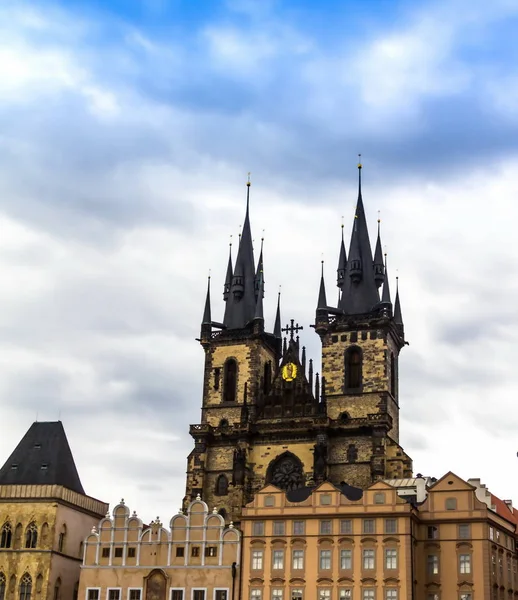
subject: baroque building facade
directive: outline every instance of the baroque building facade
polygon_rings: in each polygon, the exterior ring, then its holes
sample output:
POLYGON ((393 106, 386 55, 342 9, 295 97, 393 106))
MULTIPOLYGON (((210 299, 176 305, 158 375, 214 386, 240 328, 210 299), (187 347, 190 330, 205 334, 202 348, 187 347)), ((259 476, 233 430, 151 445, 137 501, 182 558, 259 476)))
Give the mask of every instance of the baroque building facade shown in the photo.
POLYGON ((195 446, 188 459, 185 505, 199 494, 211 505, 218 505, 225 518, 239 522, 242 509, 258 490, 271 483, 284 490, 317 485, 326 480, 338 486, 343 482, 365 489, 380 479, 408 477, 412 475, 412 462, 399 443, 398 359, 405 342, 399 292, 392 303, 386 261, 383 256, 379 227, 374 253, 371 248, 361 189, 361 168, 359 164, 359 189, 348 255, 342 233, 337 272, 338 306, 328 305, 322 271, 314 328, 322 343, 321 374, 316 373, 299 342, 300 327, 293 321, 281 329, 280 297, 272 333, 267 330, 263 313, 264 279, 263 248, 255 264, 250 217, 250 182, 247 186, 246 212, 235 263, 229 255, 224 288, 225 311, 222 323, 212 320, 210 291, 208 287, 199 341, 205 351, 205 360, 201 422, 190 427, 195 446))
POLYGON ((37 422, 32 425, 0 471, 0 600, 72 600, 78 597, 80 566, 83 554, 83 541, 86 535, 106 512, 108 505, 85 494, 74 461, 63 426, 61 422, 37 422))

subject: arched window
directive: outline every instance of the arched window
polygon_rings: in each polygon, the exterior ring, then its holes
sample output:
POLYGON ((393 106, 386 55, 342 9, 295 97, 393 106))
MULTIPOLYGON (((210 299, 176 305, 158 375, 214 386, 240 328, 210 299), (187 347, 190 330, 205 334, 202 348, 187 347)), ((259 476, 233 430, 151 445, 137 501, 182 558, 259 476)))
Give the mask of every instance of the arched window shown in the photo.
POLYGON ((31 522, 28 526, 26 531, 25 544, 25 548, 36 548, 37 544, 38 531, 35 522, 31 522))
MULTIPOLYGON (((5 522, 2 528, 0 536, 0 548, 10 548, 12 541, 12 530, 10 522, 5 522)), ((0 599, 1 600, 1 595, 0 599)))
POLYGON ((31 600, 32 584, 32 579, 29 574, 25 573, 23 576, 20 583, 20 588, 19 600, 31 600))
POLYGON ((64 552, 66 539, 67 532, 67 528, 65 524, 63 524, 58 540, 58 551, 60 552, 64 552))
POLYGON ((396 361, 393 353, 391 353, 390 358, 390 392, 395 399, 396 395, 396 361))
POLYGON ((356 347, 348 349, 345 355, 345 385, 346 389, 357 389, 361 387, 362 383, 362 354, 360 349, 356 347))
POLYGON ((271 361, 268 361, 264 366, 264 374, 263 389, 265 394, 268 394, 270 390, 271 386, 272 370, 272 366, 271 361))
POLYGON ((40 594, 42 589, 43 582, 43 578, 41 574, 42 573, 39 573, 36 579, 36 587, 35 585, 36 594, 40 594))
POLYGON ((54 588, 53 600, 60 600, 61 580, 59 577, 56 581, 54 588))
POLYGON ((215 490, 215 494, 219 496, 223 496, 228 494, 228 479, 225 474, 220 474, 217 479, 216 482, 215 490))
POLYGON ((6 596, 6 585, 7 585, 6 581, 6 577, 4 573, 0 572, 0 600, 4 600, 6 596))
POLYGON ((223 400, 226 402, 235 402, 237 393, 237 363, 234 359, 230 359, 226 361, 224 371, 224 381, 223 400))

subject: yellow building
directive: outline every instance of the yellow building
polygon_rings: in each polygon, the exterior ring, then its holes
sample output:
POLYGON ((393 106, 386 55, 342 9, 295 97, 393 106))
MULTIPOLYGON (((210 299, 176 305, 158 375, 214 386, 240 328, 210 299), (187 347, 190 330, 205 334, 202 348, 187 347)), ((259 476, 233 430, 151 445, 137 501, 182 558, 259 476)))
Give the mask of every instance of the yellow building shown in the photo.
POLYGON ((207 505, 200 498, 191 503, 184 515, 181 511, 169 521, 169 530, 164 527, 158 518, 147 527, 122 501, 113 511, 113 516, 104 518, 86 539, 84 562, 81 571, 79 594, 80 600, 180 600, 237 600, 240 583, 240 557, 241 534, 231 523, 227 528, 222 517, 214 511, 210 512, 207 505))
POLYGON ((0 471, 0 600, 71 600, 77 597, 84 538, 91 528, 108 509, 108 505, 88 496, 84 492, 63 427, 61 422, 43 422, 33 424, 0 471))

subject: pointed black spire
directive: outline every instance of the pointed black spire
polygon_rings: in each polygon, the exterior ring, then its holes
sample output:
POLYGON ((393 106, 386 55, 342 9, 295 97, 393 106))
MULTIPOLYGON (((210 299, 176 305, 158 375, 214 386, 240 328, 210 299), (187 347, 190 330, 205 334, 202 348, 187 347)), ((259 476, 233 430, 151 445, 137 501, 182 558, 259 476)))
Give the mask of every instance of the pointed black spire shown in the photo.
POLYGON ((210 276, 209 274, 208 281, 206 299, 205 304, 202 322, 202 325, 210 325, 212 321, 211 317, 211 313, 210 290, 210 276))
POLYGON ((229 256, 226 275, 224 286, 224 290, 223 297, 226 302, 229 297, 233 277, 232 258, 232 242, 230 242, 229 247, 229 256))
POLYGON ((342 288, 342 294, 339 308, 350 314, 361 314, 370 312, 379 302, 379 296, 374 274, 372 252, 370 244, 362 196, 361 183, 361 174, 362 166, 359 162, 358 167, 359 178, 358 183, 358 197, 347 265, 346 276, 342 288))
POLYGON ((373 263, 374 273, 374 277, 376 284, 378 288, 382 285, 385 279, 383 257, 381 240, 380 231, 380 220, 378 217, 378 232, 373 263))
POLYGON ((327 305, 325 286, 324 277, 324 260, 321 263, 321 278, 319 292, 318 300, 317 309, 326 309, 327 305))
POLYGON ((381 302, 385 304, 391 304, 391 300, 389 284, 387 264, 387 256, 385 253, 385 263, 384 270, 385 274, 382 293, 382 297, 381 302))
POLYGON ((256 299, 259 292, 260 283, 260 279, 262 279, 263 288, 262 293, 264 299, 264 277, 263 254, 263 248, 264 238, 261 238, 261 246, 259 259, 256 272, 255 279, 255 287, 256 299))
POLYGON ((274 334, 275 338, 280 339, 282 338, 281 325, 280 303, 281 292, 279 290, 278 295, 278 300, 275 320, 274 329, 274 334))
POLYGON ((347 263, 347 259, 344 240, 344 227, 343 222, 341 227, 342 231, 342 236, 340 248, 339 259, 337 271, 337 287, 341 288, 344 282, 346 274, 347 263))
POLYGON ((264 320, 263 306, 264 288, 263 274, 262 271, 259 274, 259 284, 256 304, 254 318, 256 320, 264 320))
POLYGON ((399 290, 398 278, 396 278, 396 294, 394 310, 394 320, 397 326, 398 325, 403 326, 403 321, 401 307, 400 303, 399 290))

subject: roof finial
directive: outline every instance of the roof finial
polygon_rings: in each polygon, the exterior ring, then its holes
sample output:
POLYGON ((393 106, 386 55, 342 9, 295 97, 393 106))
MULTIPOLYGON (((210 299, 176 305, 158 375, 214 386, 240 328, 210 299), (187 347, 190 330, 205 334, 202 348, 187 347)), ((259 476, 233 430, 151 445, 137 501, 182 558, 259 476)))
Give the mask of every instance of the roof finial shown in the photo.
POLYGON ((362 168, 361 157, 361 153, 357 155, 359 159, 358 166, 358 197, 361 198, 361 172, 362 168))

